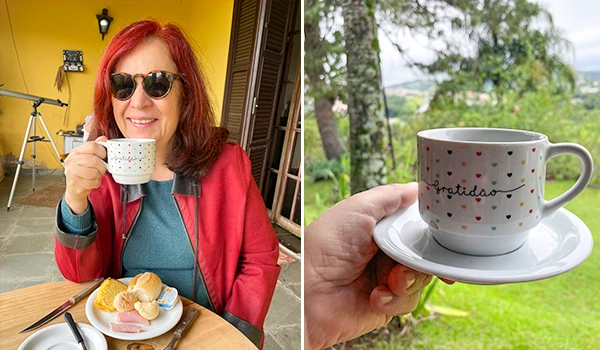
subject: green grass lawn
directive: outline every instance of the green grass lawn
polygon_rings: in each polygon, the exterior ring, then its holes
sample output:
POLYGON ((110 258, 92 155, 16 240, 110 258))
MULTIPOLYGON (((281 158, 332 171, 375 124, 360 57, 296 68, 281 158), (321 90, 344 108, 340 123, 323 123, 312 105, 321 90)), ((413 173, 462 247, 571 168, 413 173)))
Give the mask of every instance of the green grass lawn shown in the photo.
MULTIPOLYGON (((470 312, 468 317, 443 317, 422 323, 407 335, 390 343, 386 340, 370 344, 368 348, 385 349, 547 349, 600 349, 600 249, 595 248, 585 262, 573 270, 557 277, 535 282, 494 286, 480 286, 457 283, 450 286, 440 283, 430 299, 433 304, 453 307, 470 312)), ((591 230, 596 242, 600 241, 600 190, 589 188, 565 207, 582 219, 591 230)), ((305 183, 305 209, 307 224, 312 215, 316 216, 324 208, 314 208, 314 192, 325 194, 334 186, 330 183, 311 184, 305 183)), ((551 182, 546 185, 546 198, 552 198, 567 190, 573 182, 551 182)), ((361 348, 359 344, 353 348, 361 348)))

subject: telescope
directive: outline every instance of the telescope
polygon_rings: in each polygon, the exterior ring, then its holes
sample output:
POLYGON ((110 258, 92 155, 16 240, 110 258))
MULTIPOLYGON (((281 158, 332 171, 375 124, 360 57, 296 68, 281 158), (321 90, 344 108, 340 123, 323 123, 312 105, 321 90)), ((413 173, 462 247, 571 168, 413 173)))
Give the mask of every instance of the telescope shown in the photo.
MULTIPOLYGON (((28 94, 13 91, 0 88, 0 96, 7 96, 27 100, 33 102, 33 111, 31 112, 20 155, 7 207, 7 211, 9 211, 11 206, 20 171, 24 163, 24 156, 27 144, 29 143, 33 143, 33 150, 31 155, 32 159, 32 190, 35 191, 36 167, 36 142, 50 142, 59 159, 61 159, 60 154, 41 115, 37 109, 40 105, 44 103, 61 107, 69 106, 59 100, 46 98, 28 94), (40 119, 39 120, 48 137, 46 140, 44 136, 38 136, 36 128, 37 126, 36 119, 40 119), (30 136, 32 132, 34 134, 30 136)), ((61 160, 61 164, 64 168, 63 160, 61 160)))
POLYGON ((68 106, 69 105, 57 99, 51 99, 23 93, 18 92, 4 89, 0 88, 0 95, 23 99, 35 102, 39 105, 45 103, 57 106, 62 107, 68 106))

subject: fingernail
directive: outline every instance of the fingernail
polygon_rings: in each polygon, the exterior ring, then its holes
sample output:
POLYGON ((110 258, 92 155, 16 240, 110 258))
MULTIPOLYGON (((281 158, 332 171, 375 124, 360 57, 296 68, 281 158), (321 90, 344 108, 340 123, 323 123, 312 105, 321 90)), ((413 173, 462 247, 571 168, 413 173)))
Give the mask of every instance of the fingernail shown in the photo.
POLYGON ((382 292, 384 291, 380 292, 380 297, 381 303, 385 305, 390 303, 395 300, 395 296, 389 292, 382 292))
POLYGON ((416 277, 414 273, 410 271, 406 271, 408 272, 405 272, 406 284, 406 288, 404 289, 409 289, 415 282, 416 277))

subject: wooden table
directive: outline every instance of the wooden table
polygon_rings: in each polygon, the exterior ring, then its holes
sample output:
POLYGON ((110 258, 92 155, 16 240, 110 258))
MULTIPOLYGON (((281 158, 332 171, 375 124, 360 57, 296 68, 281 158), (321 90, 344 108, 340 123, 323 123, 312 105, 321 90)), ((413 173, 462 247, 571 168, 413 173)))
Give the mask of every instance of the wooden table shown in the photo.
MULTIPOLYGON (((17 349, 19 345, 35 332, 48 326, 65 322, 62 314, 42 327, 28 333, 20 334, 18 333, 50 312, 87 286, 90 282, 79 284, 68 281, 41 284, 0 294, 0 349, 17 349)), ((245 336, 229 323, 214 313, 187 299, 182 298, 184 309, 183 313, 192 306, 200 310, 192 325, 185 331, 184 335, 177 344, 176 349, 241 349, 256 350, 256 348, 245 336)), ((115 339, 105 335, 109 349, 127 349, 128 344, 136 342, 151 345, 157 350, 161 350, 169 343, 175 328, 161 336, 147 340, 137 341, 128 341, 115 339)), ((86 297, 67 310, 73 315, 76 322, 89 323, 85 313, 85 306, 87 299, 86 297)))

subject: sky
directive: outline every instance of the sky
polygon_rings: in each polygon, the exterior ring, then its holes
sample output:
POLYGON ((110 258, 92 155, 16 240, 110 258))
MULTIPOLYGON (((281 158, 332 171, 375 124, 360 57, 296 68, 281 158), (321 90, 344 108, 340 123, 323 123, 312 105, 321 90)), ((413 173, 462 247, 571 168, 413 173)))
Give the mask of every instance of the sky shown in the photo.
MULTIPOLYGON (((571 62, 578 71, 600 71, 600 0, 540 0, 539 2, 546 6, 553 17, 555 26, 561 30, 565 38, 573 44, 575 56, 570 58, 571 62)), ((388 86, 418 79, 427 79, 427 77, 415 70, 408 67, 403 59, 388 39, 385 34, 380 31, 379 36, 381 48, 381 57, 383 82, 384 86, 388 86)), ((425 37, 413 37, 407 33, 394 33, 395 40, 402 43, 411 57, 416 61, 430 62, 435 56, 427 49, 428 42, 425 37)))

